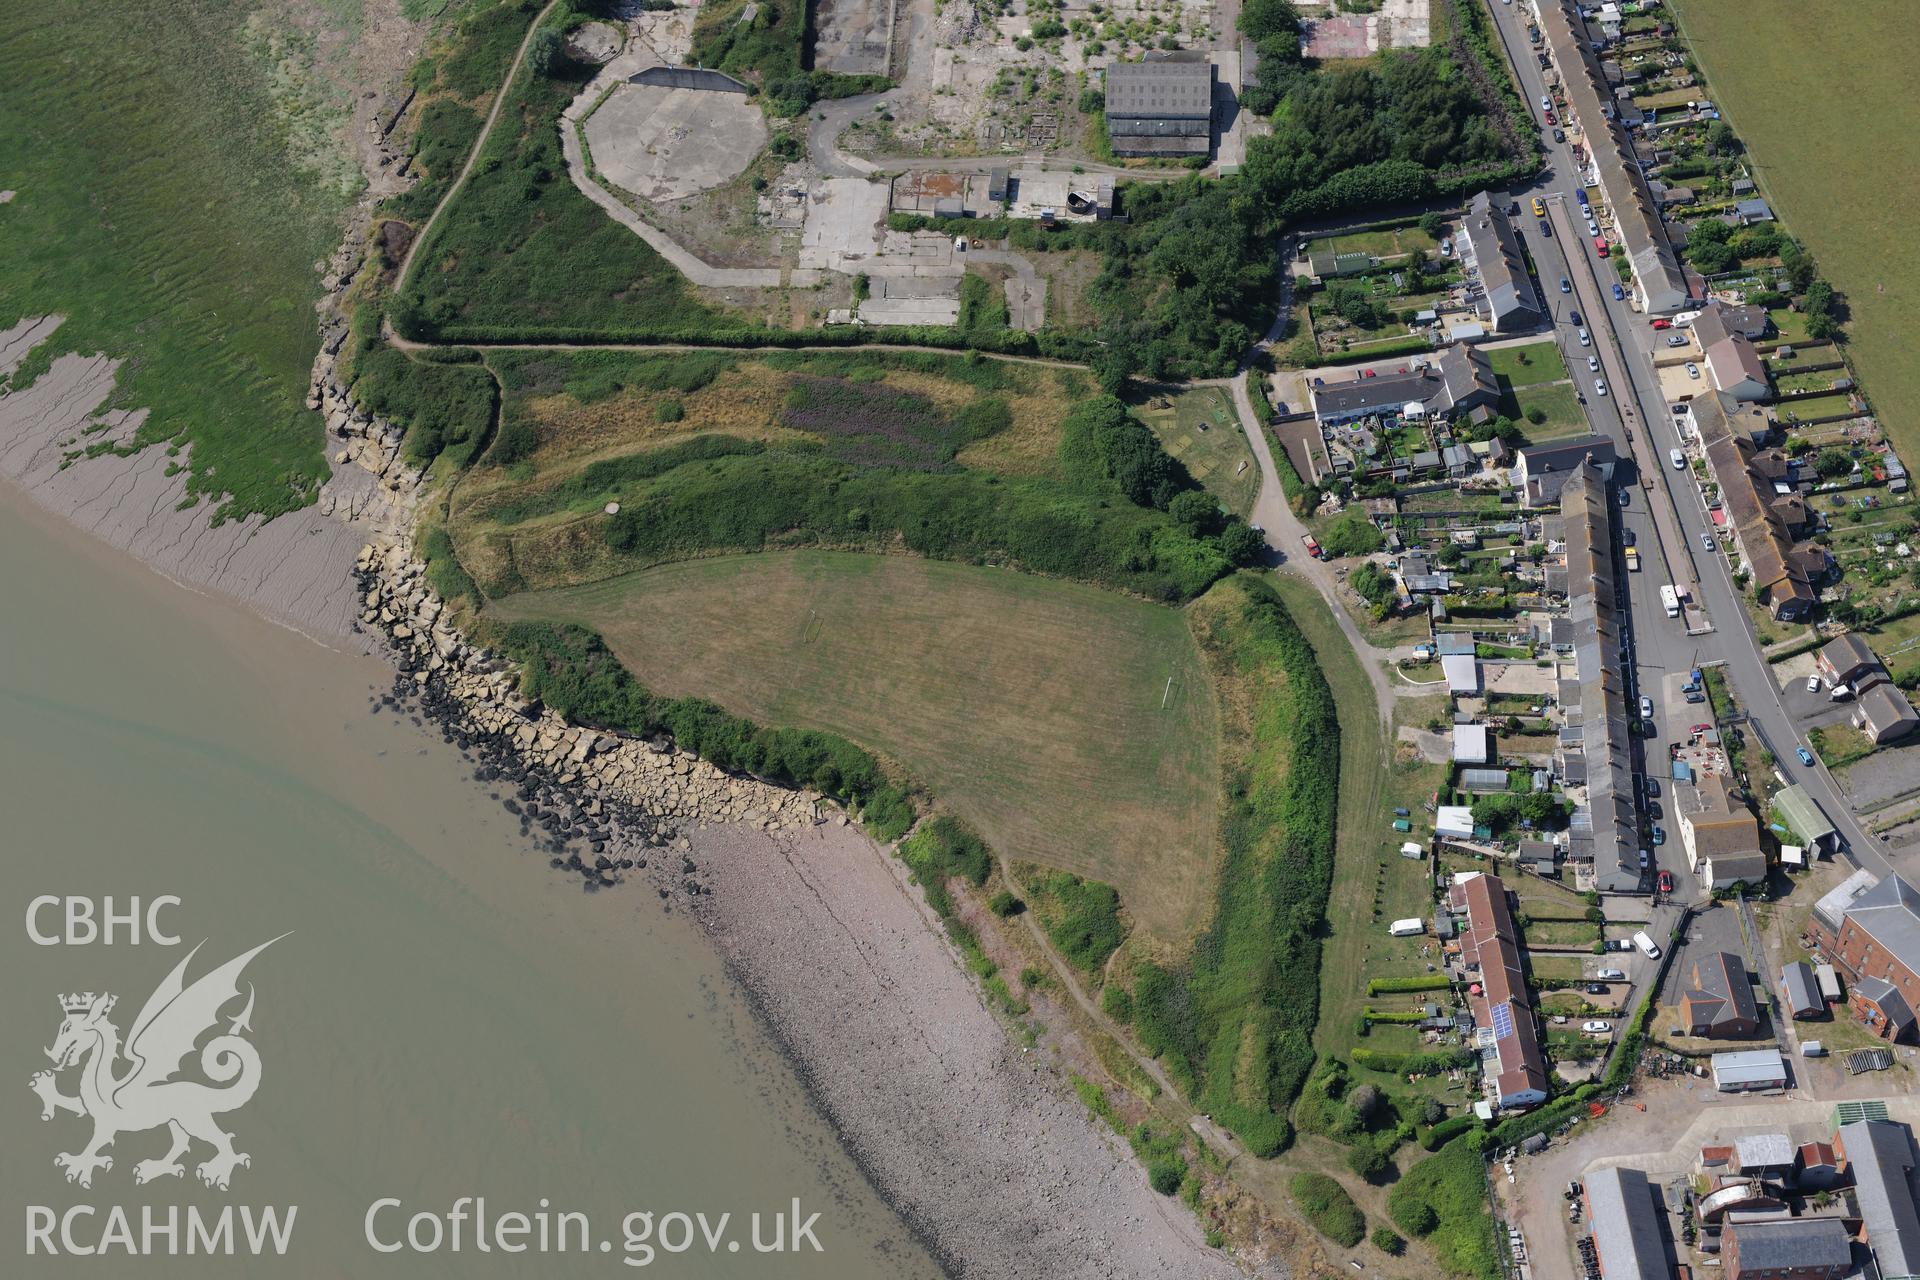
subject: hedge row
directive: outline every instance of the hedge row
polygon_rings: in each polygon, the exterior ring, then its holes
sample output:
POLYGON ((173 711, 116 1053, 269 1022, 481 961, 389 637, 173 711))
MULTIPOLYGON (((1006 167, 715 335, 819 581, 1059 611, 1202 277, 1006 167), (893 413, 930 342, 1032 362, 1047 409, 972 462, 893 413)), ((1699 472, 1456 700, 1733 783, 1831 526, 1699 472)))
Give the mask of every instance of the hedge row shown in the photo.
POLYGON ((1411 978, 1378 978, 1369 980, 1366 990, 1368 996, 1383 994, 1420 992, 1447 989, 1452 983, 1445 975, 1438 974, 1411 978))
POLYGON ((1464 1049, 1433 1053, 1395 1053, 1359 1047, 1352 1050, 1350 1056, 1354 1065, 1377 1071, 1396 1074, 1433 1074, 1444 1071, 1467 1067, 1477 1060, 1477 1055, 1470 1050, 1464 1049))

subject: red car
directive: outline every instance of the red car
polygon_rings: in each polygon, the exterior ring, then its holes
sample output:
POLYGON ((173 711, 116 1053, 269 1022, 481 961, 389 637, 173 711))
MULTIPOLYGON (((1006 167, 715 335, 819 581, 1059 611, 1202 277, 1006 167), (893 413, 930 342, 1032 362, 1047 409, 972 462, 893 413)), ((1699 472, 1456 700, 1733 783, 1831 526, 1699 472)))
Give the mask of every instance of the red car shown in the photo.
POLYGON ((1657 886, 1660 894, 1672 894, 1674 884, 1671 872, 1662 870, 1657 877, 1657 886))
POLYGON ((1661 318, 1652 321, 1652 328, 1655 330, 1664 330, 1671 327, 1671 321, 1667 319, 1661 318))
POLYGON ((1696 735, 1708 732, 1712 726, 1708 724, 1702 723, 1693 725, 1690 730, 1690 733, 1696 735))
POLYGON ((1550 126, 1558 124, 1556 115, 1554 111, 1550 110, 1545 113, 1545 123, 1550 126))

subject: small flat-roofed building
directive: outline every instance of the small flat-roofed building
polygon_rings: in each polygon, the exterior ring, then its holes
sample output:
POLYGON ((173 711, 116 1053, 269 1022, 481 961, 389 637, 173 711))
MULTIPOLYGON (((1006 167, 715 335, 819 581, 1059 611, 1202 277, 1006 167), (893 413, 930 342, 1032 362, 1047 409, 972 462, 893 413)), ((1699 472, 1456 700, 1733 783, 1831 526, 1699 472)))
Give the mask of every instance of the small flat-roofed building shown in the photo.
POLYGON ((1447 681, 1449 692, 1453 694, 1471 694, 1479 692, 1481 685, 1477 659, 1473 657, 1449 655, 1441 659, 1443 673, 1447 681))
POLYGON ((1112 62, 1105 70, 1105 116, 1110 145, 1117 156, 1205 155, 1211 151, 1214 108, 1214 68, 1203 52, 1183 51, 1174 54, 1150 53, 1140 62, 1112 62))
POLYGON ((1453 727, 1454 744, 1453 749, 1455 761, 1462 764, 1483 765, 1491 758, 1488 729, 1485 724, 1460 724, 1453 727))
POLYGON ((1777 1049, 1755 1049, 1713 1054, 1710 1061, 1715 1088, 1721 1092, 1742 1092, 1784 1089, 1788 1082, 1786 1064, 1777 1049))
POLYGON ((1605 1280, 1671 1280, 1673 1268, 1660 1220, 1660 1210, 1645 1172, 1636 1169, 1616 1167, 1591 1170, 1582 1181, 1585 1217, 1605 1280))
POLYGON ((1781 1181, 1790 1174, 1794 1166, 1795 1148, 1786 1134, 1777 1132, 1748 1135, 1737 1138, 1734 1143, 1735 1172, 1743 1177, 1756 1178, 1771 1181, 1781 1181))

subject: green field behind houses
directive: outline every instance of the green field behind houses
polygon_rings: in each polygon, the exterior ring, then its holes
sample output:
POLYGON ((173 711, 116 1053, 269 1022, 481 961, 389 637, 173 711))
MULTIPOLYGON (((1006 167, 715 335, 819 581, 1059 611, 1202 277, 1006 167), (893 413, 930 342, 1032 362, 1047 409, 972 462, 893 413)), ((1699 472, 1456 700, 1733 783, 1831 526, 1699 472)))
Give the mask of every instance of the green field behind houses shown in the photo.
POLYGON ((1911 197, 1910 178, 1920 164, 1920 100, 1913 95, 1911 69, 1920 55, 1909 6, 1894 0, 1870 0, 1812 11, 1789 0, 1674 0, 1681 28, 1707 78, 1713 99, 1750 150, 1756 178, 1791 233, 1807 245, 1847 303, 1849 348, 1871 401, 1903 458, 1920 457, 1920 362, 1913 358, 1914 335, 1920 334, 1920 264, 1907 249, 1920 233, 1920 210, 1911 197))
POLYGON ((1183 612, 1087 586, 1003 571, 899 557, 804 551, 694 560, 590 584, 505 598, 490 608, 499 619, 574 621, 596 629, 635 677, 663 696, 704 696, 761 723, 830 729, 897 760, 1006 856, 1066 869, 1116 885, 1135 920, 1172 942, 1203 924, 1213 889, 1209 851, 1217 840, 1219 725, 1214 696, 1183 612))
POLYGON ((104 13, 77 0, 41 0, 10 9, 0 51, 0 186, 16 193, 0 210, 0 329, 28 316, 59 314, 67 321, 14 379, 23 385, 60 352, 102 353, 123 360, 114 406, 148 409, 139 442, 173 439, 191 443, 189 489, 217 500, 226 515, 281 513, 309 502, 326 473, 321 419, 302 404, 317 343, 315 264, 334 249, 354 181, 325 144, 328 103, 315 103, 306 135, 293 133, 275 72, 244 31, 251 7, 228 0, 170 0, 104 13))

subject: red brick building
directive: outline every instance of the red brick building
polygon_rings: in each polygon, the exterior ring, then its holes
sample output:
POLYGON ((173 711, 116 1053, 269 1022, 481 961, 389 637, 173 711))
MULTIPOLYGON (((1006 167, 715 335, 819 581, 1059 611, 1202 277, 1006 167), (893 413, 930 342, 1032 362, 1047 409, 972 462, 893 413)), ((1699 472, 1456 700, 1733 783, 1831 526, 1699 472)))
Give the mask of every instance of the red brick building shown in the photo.
POLYGON ((1726 1280, 1839 1280, 1853 1269, 1853 1250, 1850 1234, 1837 1216, 1740 1222, 1729 1225, 1722 1234, 1722 1258, 1726 1280))
POLYGON ((1808 939, 1849 979, 1849 1004, 1856 1018, 1885 1039, 1910 1041, 1915 1035, 1915 1009, 1920 1007, 1920 892, 1893 873, 1876 882, 1861 871, 1819 901, 1811 916, 1808 939))

